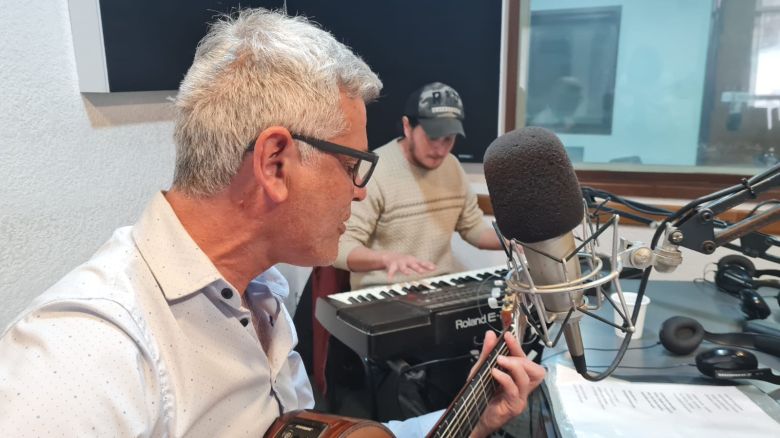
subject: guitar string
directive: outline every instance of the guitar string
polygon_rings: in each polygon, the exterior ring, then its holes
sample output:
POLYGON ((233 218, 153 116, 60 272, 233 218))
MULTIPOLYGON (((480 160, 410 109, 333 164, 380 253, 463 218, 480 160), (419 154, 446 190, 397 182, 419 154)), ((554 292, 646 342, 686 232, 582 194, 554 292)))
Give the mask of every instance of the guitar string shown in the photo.
MULTIPOLYGON (((457 419, 444 430, 448 432, 451 427, 457 427, 458 436, 466 436, 474 429, 476 425, 472 423, 472 415, 475 416, 474 420, 477 424, 481 415, 488 404, 488 393, 492 396, 495 391, 497 384, 492 378, 491 371, 496 365, 497 357, 508 352, 508 347, 504 340, 502 331, 500 342, 494 349, 488 357, 485 363, 478 371, 476 376, 467 387, 470 392, 465 396, 463 400, 448 416, 457 419), (464 431, 463 429, 467 420, 470 429, 464 431), (479 390, 476 397, 474 395, 476 390, 479 390), (462 412, 465 408, 467 411, 465 415, 462 412)), ((510 331, 514 336, 514 326, 510 331)), ((448 433, 443 436, 450 436, 448 433)))
POLYGON ((444 430, 445 434, 443 436, 466 436, 473 430, 474 426, 471 422, 471 414, 477 414, 475 421, 478 421, 482 412, 487 405, 487 402, 480 403, 478 398, 475 399, 475 391, 480 390, 477 396, 481 395, 483 400, 487 401, 487 392, 493 392, 496 387, 496 382, 494 381, 490 372, 496 365, 497 357, 508 352, 508 348, 502 338, 502 343, 498 346, 494 352, 483 365, 467 388, 469 393, 465 395, 463 400, 448 416, 454 418, 456 421, 449 422, 444 430), (471 428, 463 435, 463 428, 466 424, 466 420, 471 428), (479 413, 473 408, 480 404, 479 413), (485 387, 490 384, 490 388, 485 387), (453 434, 457 430, 457 435, 453 434))
MULTIPOLYGON (((466 436, 472 431, 474 427, 471 423, 471 414, 477 414, 477 422, 482 412, 477 413, 474 408, 475 402, 473 397, 475 390, 479 389, 484 395, 485 387, 485 383, 494 383, 490 370, 496 366, 496 362, 498 355, 506 353, 507 349, 504 343, 495 352, 480 370, 478 377, 473 381, 474 385, 470 387, 470 393, 465 397, 463 401, 458 407, 457 411, 452 414, 457 420, 452 425, 457 428, 457 436, 466 436), (469 421, 470 429, 464 430, 465 423, 464 419, 469 421), (462 412, 466 410, 466 415, 462 412)), ((494 385, 491 389, 495 389, 494 385)))
MULTIPOLYGON (((509 351, 503 337, 502 331, 500 342, 494 349, 488 357, 486 361, 477 372, 474 379, 468 384, 464 391, 470 391, 461 402, 455 405, 450 412, 445 413, 446 418, 443 419, 445 427, 443 431, 436 432, 434 436, 444 436, 449 437, 454 436, 451 429, 457 426, 458 436, 463 436, 464 417, 462 412, 464 408, 468 408, 468 417, 464 420, 468 421, 470 429, 466 432, 470 433, 475 427, 472 423, 471 418, 471 414, 475 413, 474 406, 479 405, 475 420, 478 424, 479 418, 489 402, 488 400, 487 391, 490 391, 491 395, 495 391, 496 383, 492 378, 490 371, 495 367, 498 355, 505 354, 509 351), (479 393, 482 397, 482 401, 473 398, 475 387, 478 387, 479 393), (486 390, 486 382, 492 386, 486 390)), ((480 282, 479 287, 482 287, 493 275, 480 282)), ((514 327, 512 327, 511 333, 514 335, 514 327)))
POLYGON ((461 411, 468 400, 468 391, 471 391, 474 385, 481 381, 484 377, 485 370, 490 368, 493 357, 489 357, 488 359, 478 371, 476 375, 463 391, 466 391, 462 400, 453 407, 452 411, 447 414, 448 419, 445 419, 446 426, 442 433, 437 433, 437 436, 455 436, 452 430, 454 428, 460 432, 462 428, 462 415, 461 411))

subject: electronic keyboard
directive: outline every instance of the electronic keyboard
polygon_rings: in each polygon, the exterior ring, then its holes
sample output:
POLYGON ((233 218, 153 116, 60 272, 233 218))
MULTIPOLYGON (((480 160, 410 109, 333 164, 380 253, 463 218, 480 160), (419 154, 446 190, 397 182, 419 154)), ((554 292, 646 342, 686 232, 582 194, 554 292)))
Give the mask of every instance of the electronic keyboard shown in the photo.
POLYGON ((503 293, 504 277, 508 271, 505 266, 500 266, 445 275, 413 281, 373 287, 330 295, 317 300, 315 315, 324 328, 362 357, 373 359, 384 359, 397 357, 402 353, 442 346, 474 346, 475 340, 480 343, 486 329, 493 328, 500 330, 499 310, 488 305, 490 298, 497 298, 503 293))

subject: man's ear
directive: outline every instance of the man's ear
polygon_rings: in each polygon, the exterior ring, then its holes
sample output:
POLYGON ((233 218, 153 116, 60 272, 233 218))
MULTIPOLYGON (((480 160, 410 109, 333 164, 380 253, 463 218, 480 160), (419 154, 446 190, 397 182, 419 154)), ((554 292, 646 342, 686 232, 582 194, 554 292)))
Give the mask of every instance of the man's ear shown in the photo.
POLYGON ((402 125, 402 129, 405 137, 407 138, 411 138, 411 132, 412 128, 408 118, 407 116, 402 116, 402 121, 401 119, 402 125))
POLYGON ((288 181, 290 173, 295 165, 300 161, 296 152, 291 135, 285 127, 274 126, 266 129, 260 133, 255 142, 253 157, 253 173, 257 183, 262 189, 266 196, 276 203, 282 202, 288 198, 288 181))

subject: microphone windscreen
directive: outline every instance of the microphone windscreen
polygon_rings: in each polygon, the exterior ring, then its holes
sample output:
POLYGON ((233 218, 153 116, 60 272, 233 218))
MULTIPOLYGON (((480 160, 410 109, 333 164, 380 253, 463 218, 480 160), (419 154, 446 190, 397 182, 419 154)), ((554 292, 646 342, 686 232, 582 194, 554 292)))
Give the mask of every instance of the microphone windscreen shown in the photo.
POLYGON ((583 198, 575 172, 562 144, 556 135, 547 129, 536 127, 526 127, 501 135, 489 145, 484 156, 484 169, 486 181, 498 228, 505 237, 525 243, 534 243, 558 237, 573 230, 582 220, 584 212, 583 198))

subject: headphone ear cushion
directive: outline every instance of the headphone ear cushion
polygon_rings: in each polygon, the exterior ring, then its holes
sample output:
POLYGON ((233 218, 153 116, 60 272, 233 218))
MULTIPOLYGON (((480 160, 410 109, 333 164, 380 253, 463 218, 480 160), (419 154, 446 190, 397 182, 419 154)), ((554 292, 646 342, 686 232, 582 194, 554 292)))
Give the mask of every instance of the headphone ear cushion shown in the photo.
POLYGON ((704 338, 705 331, 701 324, 691 318, 680 316, 676 316, 666 320, 662 325, 659 335, 660 340, 663 346, 669 351, 678 355, 685 355, 695 351, 704 338))
POLYGON ((738 266, 744 269, 750 277, 754 277, 756 273, 756 269, 754 263, 747 258, 741 255, 733 254, 722 257, 717 263, 717 267, 719 271, 726 268, 730 266, 738 266))

